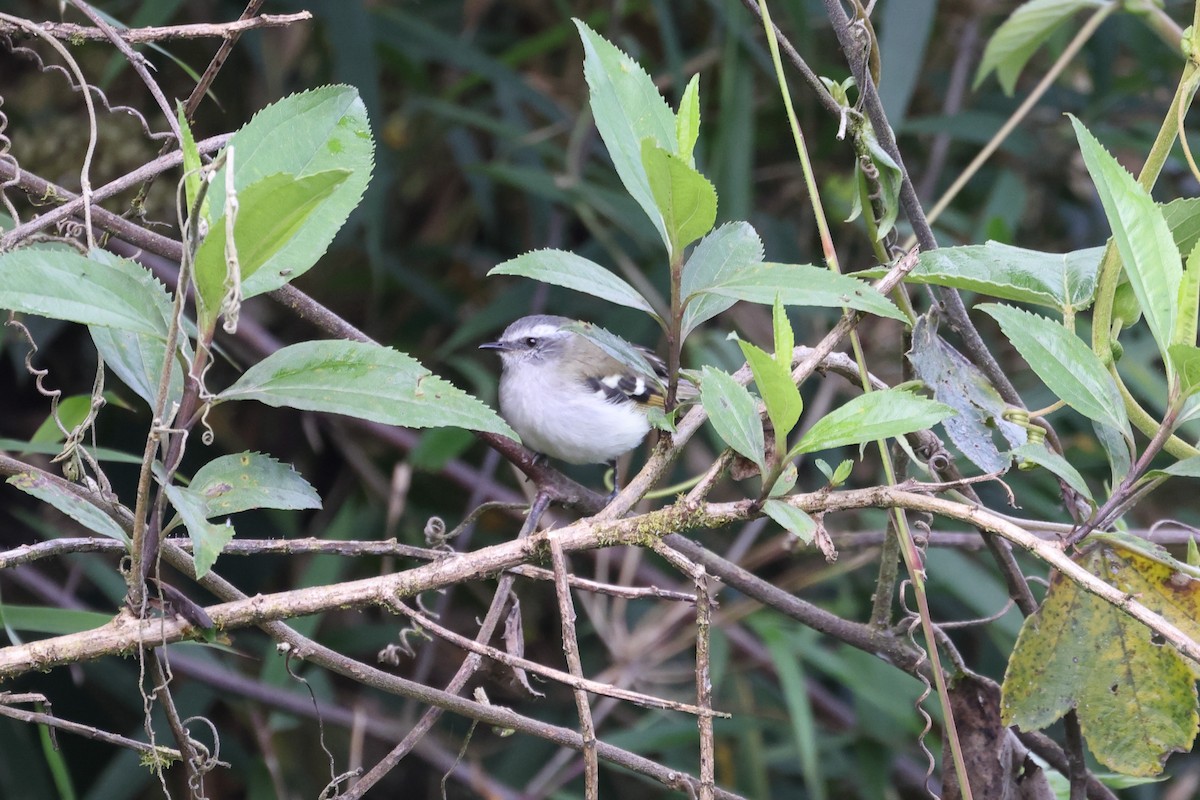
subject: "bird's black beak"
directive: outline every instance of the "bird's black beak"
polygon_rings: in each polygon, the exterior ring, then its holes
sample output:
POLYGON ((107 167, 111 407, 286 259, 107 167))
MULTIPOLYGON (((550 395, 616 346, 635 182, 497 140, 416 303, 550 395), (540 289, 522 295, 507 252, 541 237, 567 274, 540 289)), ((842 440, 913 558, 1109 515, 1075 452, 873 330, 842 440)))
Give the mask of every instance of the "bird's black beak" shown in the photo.
POLYGON ((479 345, 478 349, 484 349, 504 351, 510 349, 509 345, 500 341, 492 341, 494 342, 489 342, 479 345))

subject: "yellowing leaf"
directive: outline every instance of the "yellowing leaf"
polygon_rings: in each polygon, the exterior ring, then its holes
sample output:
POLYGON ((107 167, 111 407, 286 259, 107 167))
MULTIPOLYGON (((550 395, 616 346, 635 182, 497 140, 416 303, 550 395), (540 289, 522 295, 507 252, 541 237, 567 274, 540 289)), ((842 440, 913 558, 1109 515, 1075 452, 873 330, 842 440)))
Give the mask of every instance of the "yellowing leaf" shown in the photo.
MULTIPOLYGON (((1159 774, 1169 753, 1189 750, 1198 726, 1195 682, 1186 660, 1144 625, 1108 603, 1082 590, 1072 581, 1056 573, 1041 609, 1025 621, 1005 675, 1002 698, 1003 723, 1028 730, 1047 726, 1075 707, 1090 749, 1101 763, 1124 774, 1146 776, 1159 774)), ((1093 574, 1138 597, 1141 602, 1179 624, 1190 614, 1189 636, 1198 629, 1194 610, 1200 599, 1200 582, 1170 557, 1148 550, 1134 551, 1118 540, 1107 536, 1101 544, 1079 558, 1080 564, 1093 574)))

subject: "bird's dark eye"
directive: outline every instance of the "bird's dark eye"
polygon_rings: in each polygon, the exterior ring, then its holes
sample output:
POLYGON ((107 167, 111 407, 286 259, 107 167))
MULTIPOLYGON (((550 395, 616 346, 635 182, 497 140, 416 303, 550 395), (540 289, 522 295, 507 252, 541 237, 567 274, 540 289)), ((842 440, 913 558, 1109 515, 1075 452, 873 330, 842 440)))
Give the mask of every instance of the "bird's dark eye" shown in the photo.
POLYGON ((538 338, 530 336, 532 337, 526 337, 523 341, 526 346, 532 348, 538 345, 538 338))

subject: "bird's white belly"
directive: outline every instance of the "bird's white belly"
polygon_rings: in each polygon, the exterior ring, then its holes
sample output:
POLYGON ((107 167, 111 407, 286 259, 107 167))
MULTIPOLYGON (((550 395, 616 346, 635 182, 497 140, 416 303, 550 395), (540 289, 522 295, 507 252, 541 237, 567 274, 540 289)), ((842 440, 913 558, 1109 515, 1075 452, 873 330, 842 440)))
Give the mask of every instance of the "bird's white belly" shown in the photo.
POLYGON ((535 451, 572 464, 583 464, 607 462, 636 447, 651 428, 644 415, 633 403, 611 403, 597 394, 585 390, 549 385, 536 386, 528 382, 518 382, 523 384, 519 390, 505 385, 500 394, 500 410, 502 415, 519 435, 526 446, 535 451))

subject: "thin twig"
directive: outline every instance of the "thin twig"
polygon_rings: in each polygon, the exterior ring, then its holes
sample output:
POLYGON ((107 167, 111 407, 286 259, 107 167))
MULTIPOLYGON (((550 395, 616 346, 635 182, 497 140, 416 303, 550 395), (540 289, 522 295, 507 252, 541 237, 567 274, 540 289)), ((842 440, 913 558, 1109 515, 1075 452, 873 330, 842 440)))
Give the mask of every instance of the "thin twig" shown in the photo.
MULTIPOLYGON (((559 607, 564 655, 570 674, 578 681, 583 681, 584 677, 575 630, 576 614, 567 577, 569 573, 561 545, 551 533, 548 540, 555 581, 556 595, 559 607)), ((599 800, 599 776, 596 749, 596 735, 590 706, 586 691, 580 687, 573 690, 583 743, 585 794, 586 800, 599 800)))
MULTIPOLYGON (((246 31, 263 28, 283 27, 312 19, 312 14, 307 10, 290 14, 269 14, 222 23, 208 23, 116 29, 116 35, 125 42, 133 44, 170 40, 212 38, 235 38, 246 31)), ((81 40, 98 41, 110 41, 110 37, 102 28, 71 23, 43 22, 38 24, 38 29, 55 38, 72 42, 81 40)), ((0 21, 0 34, 24 33, 26 29, 8 22, 0 21)))
POLYGON ((48 714, 20 709, 3 702, 6 698, 0 693, 0 715, 16 720, 33 724, 39 724, 82 736, 89 739, 130 749, 151 758, 178 761, 181 757, 179 751, 162 746, 154 746, 119 735, 101 730, 95 727, 62 719, 48 714))

